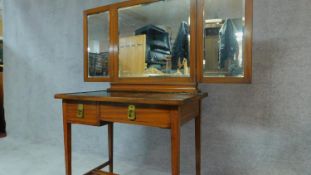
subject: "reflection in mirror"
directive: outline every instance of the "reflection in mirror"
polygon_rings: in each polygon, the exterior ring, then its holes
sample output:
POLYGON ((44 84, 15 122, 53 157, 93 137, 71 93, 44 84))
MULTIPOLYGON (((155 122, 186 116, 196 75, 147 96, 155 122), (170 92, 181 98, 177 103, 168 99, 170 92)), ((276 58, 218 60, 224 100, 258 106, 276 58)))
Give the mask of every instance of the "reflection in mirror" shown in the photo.
POLYGON ((107 77, 108 75, 109 52, 109 13, 107 12, 102 12, 104 13, 100 13, 88 16, 88 67, 89 77, 107 77))
POLYGON ((205 0, 204 13, 204 57, 203 61, 204 75, 206 77, 244 77, 244 41, 243 41, 245 21, 245 0, 205 0))
POLYGON ((125 8, 119 10, 119 76, 122 77, 190 77, 190 0, 167 0, 125 8))

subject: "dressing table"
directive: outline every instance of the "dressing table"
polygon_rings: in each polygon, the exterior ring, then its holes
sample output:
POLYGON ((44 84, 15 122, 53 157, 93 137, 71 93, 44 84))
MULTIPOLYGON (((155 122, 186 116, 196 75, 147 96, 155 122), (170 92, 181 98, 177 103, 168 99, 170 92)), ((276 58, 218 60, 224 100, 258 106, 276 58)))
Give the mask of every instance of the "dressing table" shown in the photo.
POLYGON ((252 0, 220 1, 215 2, 208 0, 130 0, 98 7, 84 11, 83 21, 84 37, 84 81, 89 82, 110 82, 110 89, 88 92, 66 93, 56 94, 55 98, 62 99, 66 172, 66 175, 72 175, 71 141, 71 125, 78 124, 96 126, 108 126, 108 145, 109 158, 107 162, 89 171, 85 175, 114 175, 113 142, 114 123, 122 123, 167 129, 171 130, 171 175, 180 175, 180 130, 182 125, 193 119, 195 120, 195 145, 196 171, 192 174, 201 175, 201 103, 208 93, 202 92, 198 89, 198 83, 251 83, 252 17, 252 0), (110 167, 108 172, 101 170, 106 167, 110 167))

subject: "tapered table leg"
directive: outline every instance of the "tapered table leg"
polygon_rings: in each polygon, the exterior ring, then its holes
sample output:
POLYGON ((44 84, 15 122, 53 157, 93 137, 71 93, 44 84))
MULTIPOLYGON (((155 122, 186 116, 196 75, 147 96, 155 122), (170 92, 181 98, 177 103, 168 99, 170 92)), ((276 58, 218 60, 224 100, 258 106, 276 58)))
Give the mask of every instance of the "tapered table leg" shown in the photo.
POLYGON ((199 116, 195 118, 195 147, 196 155, 195 153, 196 157, 196 175, 201 175, 201 115, 199 115, 199 116))
POLYGON ((113 123, 109 123, 108 126, 108 140, 109 156, 109 172, 111 172, 112 174, 113 170, 113 123))
POLYGON ((71 138, 71 123, 67 123, 66 121, 63 122, 64 132, 64 138, 65 154, 65 161, 66 175, 72 175, 72 157, 71 150, 72 152, 71 147, 72 143, 71 138))
POLYGON ((172 175, 180 175, 180 122, 178 114, 172 116, 171 133, 171 161, 172 171, 172 175))

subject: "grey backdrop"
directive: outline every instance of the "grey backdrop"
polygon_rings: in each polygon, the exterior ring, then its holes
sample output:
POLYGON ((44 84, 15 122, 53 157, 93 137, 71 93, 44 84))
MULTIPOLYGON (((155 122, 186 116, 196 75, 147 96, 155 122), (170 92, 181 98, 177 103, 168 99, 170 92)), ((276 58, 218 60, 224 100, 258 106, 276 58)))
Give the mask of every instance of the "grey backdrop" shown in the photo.
MULTIPOLYGON (((311 31, 311 0, 254 0, 253 85, 201 85, 201 90, 209 92, 210 96, 203 103, 203 133, 202 137, 203 145, 203 175, 209 174, 214 175, 311 175, 311 92, 310 88, 311 66, 311 31)), ((95 0, 6 0, 4 4, 5 16, 4 22, 5 64, 5 108, 9 135, 18 139, 23 139, 38 143, 44 143, 62 147, 62 138, 61 101, 53 99, 54 93, 104 89, 109 85, 104 83, 83 83, 82 54, 82 10, 111 2, 95 0)), ((143 163, 154 169, 169 171, 169 147, 169 131, 154 128, 136 127, 125 125, 117 125, 115 134, 116 142, 116 156, 121 159, 129 161, 136 160, 138 166, 143 163)), ((105 140, 106 128, 97 128, 82 126, 74 126, 74 151, 107 155, 102 148, 106 147, 105 140)), ((182 171, 191 175, 194 169, 194 146, 193 121, 182 128, 182 171)))

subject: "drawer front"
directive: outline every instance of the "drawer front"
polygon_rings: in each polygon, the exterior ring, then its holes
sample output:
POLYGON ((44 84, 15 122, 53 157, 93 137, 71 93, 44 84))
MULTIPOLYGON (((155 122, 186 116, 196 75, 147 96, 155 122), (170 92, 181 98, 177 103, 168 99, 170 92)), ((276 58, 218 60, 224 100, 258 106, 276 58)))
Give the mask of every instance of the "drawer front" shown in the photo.
POLYGON ((64 117, 65 117, 67 121, 74 123, 92 125, 99 125, 99 116, 98 107, 97 103, 93 102, 64 102, 64 117))
POLYGON ((107 105, 104 104, 100 105, 100 117, 102 121, 116 122, 132 124, 136 124, 150 126, 165 128, 169 128, 170 126, 170 113, 171 115, 170 109, 166 108, 162 108, 150 106, 146 106, 124 105, 107 105))

